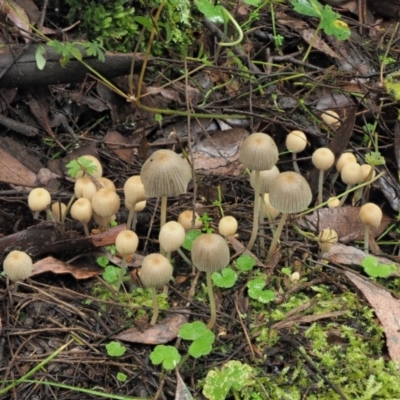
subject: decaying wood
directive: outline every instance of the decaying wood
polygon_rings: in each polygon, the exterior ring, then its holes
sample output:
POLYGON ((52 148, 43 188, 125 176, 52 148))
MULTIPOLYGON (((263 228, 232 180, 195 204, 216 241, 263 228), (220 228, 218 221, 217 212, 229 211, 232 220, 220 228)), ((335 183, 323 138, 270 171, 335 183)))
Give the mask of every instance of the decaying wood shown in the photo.
MULTIPOLYGON (((90 71, 81 63, 72 57, 65 67, 61 67, 60 60, 61 56, 55 53, 54 49, 48 46, 44 46, 46 51, 45 57, 47 61, 43 70, 38 70, 35 59, 36 45, 26 46, 11 45, 0 48, 0 72, 6 70, 0 79, 0 87, 15 87, 31 85, 44 85, 82 82, 90 71)), ((86 55, 85 51, 82 47, 81 51, 83 60, 100 74, 108 78, 129 74, 133 58, 134 60, 135 69, 141 67, 144 56, 140 53, 132 54, 127 54, 106 52, 105 57, 105 62, 102 62, 95 57, 86 55)))

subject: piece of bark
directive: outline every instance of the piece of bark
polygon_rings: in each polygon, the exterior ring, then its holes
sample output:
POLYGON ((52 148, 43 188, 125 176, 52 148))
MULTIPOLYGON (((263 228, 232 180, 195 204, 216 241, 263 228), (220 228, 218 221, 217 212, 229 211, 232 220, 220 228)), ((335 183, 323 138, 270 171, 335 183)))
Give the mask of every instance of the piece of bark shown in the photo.
MULTIPOLYGON (((38 46, 34 45, 27 47, 15 63, 15 55, 21 51, 21 46, 16 45, 0 47, 0 71, 8 69, 0 80, 0 87, 17 87, 31 85, 45 85, 82 82, 89 72, 87 68, 77 60, 72 57, 65 67, 60 65, 61 54, 56 54, 54 48, 44 45, 45 51, 46 64, 42 71, 38 69, 35 58, 35 53, 38 46)), ((80 47, 83 60, 100 74, 108 78, 115 77, 120 75, 129 74, 133 57, 135 61, 135 68, 138 69, 141 67, 144 57, 143 53, 128 54, 105 52, 105 63, 92 56, 87 56, 84 49, 80 47)))

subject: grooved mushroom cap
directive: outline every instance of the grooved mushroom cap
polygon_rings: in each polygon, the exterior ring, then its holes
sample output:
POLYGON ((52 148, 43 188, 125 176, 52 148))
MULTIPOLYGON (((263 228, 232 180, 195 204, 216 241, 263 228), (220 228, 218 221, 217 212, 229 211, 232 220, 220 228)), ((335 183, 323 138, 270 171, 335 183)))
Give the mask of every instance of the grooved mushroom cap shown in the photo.
MULTIPOLYGON (((85 155, 81 157, 91 161, 92 161, 91 167, 92 166, 96 166, 96 171, 94 171, 91 175, 96 179, 101 177, 103 173, 103 169, 101 164, 99 160, 95 157, 91 155, 85 155)), ((82 171, 78 171, 76 178, 78 178, 82 177, 84 172, 82 171)))
POLYGON ((371 179, 375 178, 376 174, 375 170, 373 170, 372 169, 372 166, 369 164, 362 164, 361 166, 363 177, 362 183, 363 182, 367 182, 368 178, 371 179), (371 174, 371 169, 372 171, 372 173, 371 174))
POLYGON ((269 199, 272 206, 276 209, 283 213, 295 213, 303 211, 310 203, 312 199, 312 195, 310 187, 307 181, 298 173, 291 171, 287 171, 278 175, 272 183, 270 188, 269 199))
POLYGON ((337 129, 340 127, 341 123, 338 113, 332 110, 327 110, 323 112, 321 116, 322 120, 333 129, 337 129))
POLYGON ((29 255, 21 251, 15 250, 10 252, 4 260, 3 264, 3 268, 7 275, 9 279, 13 281, 27 279, 30 275, 32 271, 32 260, 29 255))
MULTIPOLYGON (((259 180, 260 188, 260 193, 268 193, 272 181, 278 176, 280 172, 278 168, 274 165, 271 169, 267 170, 260 171, 260 176, 259 180)), ((250 183, 253 188, 255 188, 255 170, 253 170, 250 174, 250 183)))
POLYGON ((92 199, 94 195, 97 191, 97 187, 90 177, 86 176, 84 176, 79 178, 75 181, 74 190, 76 197, 81 198, 86 198, 90 200, 92 200, 92 199))
POLYGON ((51 196, 49 192, 45 189, 41 188, 35 188, 29 193, 28 198, 28 205, 30 209, 34 212, 39 212, 44 210, 50 205, 51 201, 51 196))
POLYGON ((101 187, 106 188, 113 191, 116 191, 116 188, 113 182, 109 179, 105 177, 96 178, 98 179, 96 180, 100 183, 101 187))
POLYGON ((193 263, 199 271, 210 272, 216 272, 221 270, 229 264, 230 254, 228 244, 222 236, 212 233, 208 233, 206 234, 202 234, 196 238, 193 242, 191 253, 193 263))
POLYGON ((347 163, 342 169, 341 174, 341 178, 344 183, 348 185, 354 185, 360 183, 363 179, 363 175, 362 170, 360 164, 356 163, 347 163))
MULTIPOLYGON (((192 227, 193 214, 192 210, 186 210, 182 212, 181 212, 178 217, 178 223, 180 223, 186 231, 190 230, 192 227)), ((194 228, 197 229, 201 227, 202 226, 202 222, 199 218, 199 214, 195 213, 195 221, 194 228)))
POLYGON ((294 130, 289 133, 286 138, 286 148, 293 153, 297 153, 302 152, 305 148, 307 144, 307 140, 306 136, 303 131, 294 130))
POLYGON ((342 153, 340 157, 338 159, 336 163, 336 170, 339 172, 341 172, 344 166, 345 165, 349 163, 356 163, 357 161, 357 160, 354 154, 349 152, 345 152, 347 153, 342 153))
POLYGON ((118 212, 120 205, 120 199, 118 195, 114 191, 104 188, 98 190, 95 194, 92 199, 92 205, 94 212, 98 215, 102 217, 109 217, 118 212))
POLYGON ((219 220, 218 229, 220 235, 227 237, 228 236, 232 236, 236 234, 238 227, 238 221, 232 216, 225 216, 219 220))
POLYGON ((115 244, 117 252, 121 254, 123 256, 132 254, 136 252, 138 246, 139 240, 137 234, 131 230, 124 230, 120 232, 119 233, 116 238, 115 244))
POLYGON ((314 152, 312 156, 312 162, 313 164, 317 169, 325 171, 329 169, 334 163, 335 158, 333 152, 329 149, 325 147, 323 147, 314 151, 314 152))
POLYGON ((263 217, 268 217, 269 214, 274 220, 280 213, 280 211, 279 211, 272 206, 269 199, 269 193, 265 193, 263 196, 263 200, 262 213, 263 217))
POLYGON ((180 248, 184 241, 185 237, 185 230, 181 224, 175 221, 170 221, 165 223, 160 230, 159 237, 160 246, 166 251, 169 252, 175 251, 180 248))
POLYGON ((67 208, 67 206, 63 203, 58 201, 58 202, 53 203, 51 206, 51 211, 55 222, 61 222, 62 220, 63 215, 64 215, 67 208))
MULTIPOLYGON (((127 179, 124 185, 125 204, 130 204, 139 202, 147 200, 148 196, 145 193, 145 191, 140 175, 134 175, 127 179)), ((131 207, 126 207, 129 208, 131 207)))
POLYGON ((92 217, 93 211, 91 201, 86 198, 79 198, 81 199, 76 200, 71 207, 70 211, 72 218, 82 223, 88 223, 92 217))
POLYGON ((248 169, 261 171, 270 169, 278 162, 278 149, 273 139, 268 134, 260 133, 253 133, 244 140, 241 146, 239 154, 239 161, 248 169))
POLYGON ((380 225, 382 220, 382 215, 383 217, 382 211, 380 207, 373 203, 366 203, 361 207, 359 212, 359 216, 361 220, 364 224, 369 225, 377 229, 380 225))
POLYGON ((191 171, 187 162, 177 154, 170 150, 158 150, 151 155, 142 166, 141 172, 140 176, 146 193, 149 197, 166 197, 177 196, 186 193, 188 184, 191 178, 191 171))
POLYGON ((333 244, 337 243, 338 241, 338 236, 336 231, 332 229, 328 228, 321 230, 318 237, 318 244, 322 252, 329 252, 333 244))
POLYGON ((171 265, 168 259, 162 255, 157 253, 155 253, 147 256, 143 259, 142 266, 139 272, 139 276, 142 283, 145 287, 154 288, 162 286, 168 283, 172 276, 173 270, 171 265))

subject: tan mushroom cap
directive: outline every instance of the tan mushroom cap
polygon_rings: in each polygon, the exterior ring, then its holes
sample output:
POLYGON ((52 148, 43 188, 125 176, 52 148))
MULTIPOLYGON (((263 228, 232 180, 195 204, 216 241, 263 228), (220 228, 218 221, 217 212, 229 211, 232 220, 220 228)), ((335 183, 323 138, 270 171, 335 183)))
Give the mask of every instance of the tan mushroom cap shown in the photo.
POLYGON ((341 123, 338 113, 332 110, 327 110, 323 112, 321 116, 322 120, 333 129, 337 129, 340 127, 341 123))
POLYGON ((278 150, 274 140, 268 134, 260 133, 253 133, 244 140, 240 149, 239 156, 240 162, 248 169, 261 171, 270 169, 278 162, 278 150))
POLYGON ((31 191, 28 196, 28 205, 30 209, 34 212, 39 212, 44 210, 50 205, 51 201, 51 196, 49 192, 45 189, 43 188, 36 188, 32 190, 31 191))
POLYGON ((334 208, 339 207, 341 202, 339 198, 335 196, 332 197, 331 197, 327 200, 327 204, 328 208, 334 208))
POLYGON ((93 212, 92 205, 90 200, 86 198, 81 198, 77 200, 72 204, 70 211, 72 218, 82 223, 88 223, 90 220, 92 216, 93 212))
MULTIPOLYGON (((186 210, 182 212, 181 212, 178 217, 178 223, 180 223, 186 231, 192 229, 193 211, 191 210, 186 210)), ((199 214, 195 213, 195 223, 194 228, 196 229, 201 228, 202 224, 202 222, 199 218, 199 214)))
POLYGON ((127 179, 124 185, 125 204, 130 204, 140 202, 148 199, 148 197, 145 192, 145 191, 140 175, 134 175, 127 179))
POLYGON ((32 269, 32 264, 33 266, 32 260, 29 255, 22 251, 12 250, 7 256, 4 260, 3 264, 3 268, 7 275, 9 279, 13 281, 27 279, 31 275, 32 269))
POLYGON ((120 205, 120 199, 118 195, 114 191, 104 188, 98 190, 95 194, 92 199, 92 205, 94 212, 98 215, 102 217, 109 217, 118 212, 120 205))
POLYGON ((119 253, 123 256, 130 255, 136 252, 138 246, 139 240, 137 234, 131 230, 122 230, 117 236, 115 242, 116 249, 118 253, 119 253))
MULTIPOLYGON (((280 172, 278 168, 274 165, 271 169, 267 170, 260 171, 260 179, 259 177, 260 183, 259 181, 260 187, 260 192, 261 194, 265 193, 268 193, 270 188, 271 182, 278 176, 280 172)), ((255 188, 255 170, 253 170, 250 174, 250 183, 253 188, 255 188)))
POLYGON ((162 255, 157 253, 155 253, 146 256, 143 260, 141 269, 139 271, 139 276, 141 281, 144 286, 150 288, 154 288, 162 286, 168 283, 172 277, 173 269, 168 259, 162 255))
POLYGON ((191 178, 191 171, 187 161, 171 150, 158 150, 151 155, 142 166, 141 172, 140 176, 146 193, 149 197, 166 197, 177 196, 186 193, 188 184, 191 178))
POLYGON ((269 199, 269 193, 265 193, 263 196, 262 214, 264 218, 265 217, 271 216, 273 220, 274 219, 280 214, 280 211, 279 211, 272 206, 269 199))
POLYGON ((307 144, 307 138, 304 132, 298 130, 294 130, 294 131, 289 132, 288 136, 287 134, 285 145, 286 143, 286 148, 293 153, 297 153, 296 154, 301 152, 306 148, 307 144))
POLYGON ((312 195, 310 187, 307 181, 298 173, 292 171, 288 171, 280 174, 272 183, 270 188, 269 199, 272 206, 277 210, 283 213, 295 213, 300 212, 307 208, 312 199, 312 195))
MULTIPOLYGON (((92 166, 94 166, 96 167, 96 171, 94 171, 91 175, 95 178, 99 178, 101 177, 103 173, 103 169, 101 164, 99 160, 95 157, 91 155, 85 155, 81 157, 83 157, 88 160, 92 161, 92 166)), ((78 171, 76 178, 78 178, 82 177, 84 172, 82 171, 78 171)))
POLYGON ((373 203, 366 203, 361 207, 359 212, 359 216, 361 220, 364 224, 369 225, 375 228, 379 227, 381 223, 383 215, 382 211, 380 207, 373 203))
POLYGON ((221 270, 225 267, 229 265, 230 255, 228 244, 222 236, 212 233, 205 234, 202 234, 196 238, 193 242, 191 254, 193 263, 198 270, 208 272, 216 272, 221 270))
POLYGON ((91 200, 98 189, 96 185, 91 178, 87 176, 84 176, 79 178, 75 181, 74 190, 76 197, 81 198, 87 198, 87 199, 91 200))
POLYGON ((328 228, 321 230, 318 237, 318 244, 322 252, 329 252, 331 248, 334 244, 338 242, 338 235, 336 231, 332 229, 328 228))
POLYGON ((362 183, 363 182, 367 182, 367 180, 375 178, 376 174, 375 170, 373 170, 373 167, 369 164, 362 164, 361 166, 363 177, 362 183), (371 172, 372 169, 372 174, 371 172))
POLYGON ((100 177, 96 180, 100 183, 101 187, 106 188, 113 191, 116 191, 116 188, 114 183, 109 179, 105 177, 100 177))
POLYGON ((332 167, 334 163, 335 159, 333 152, 329 149, 325 147, 323 147, 314 151, 312 155, 312 162, 315 167, 320 170, 325 171, 332 167))
POLYGON ((238 227, 238 221, 232 216, 225 216, 219 220, 218 229, 220 235, 227 237, 228 236, 232 236, 236 234, 238 227))
POLYGON ((179 223, 175 221, 170 221, 165 223, 160 230, 159 237, 160 246, 166 251, 169 252, 175 251, 180 248, 184 241, 185 237, 185 230, 183 226, 179 223))
POLYGON ((63 203, 58 201, 59 202, 56 202, 51 205, 51 212, 53 216, 54 221, 57 222, 61 222, 62 220, 62 218, 65 213, 67 208, 66 204, 63 203))
POLYGON ((341 172, 344 166, 345 165, 349 163, 355 163, 358 161, 357 160, 354 154, 349 152, 344 152, 346 153, 342 153, 340 157, 338 159, 335 166, 337 171, 340 172, 341 172))
POLYGON ((341 172, 341 178, 344 183, 348 185, 354 185, 362 182, 363 178, 362 168, 361 168, 360 164, 356 163, 349 163, 344 165, 341 172))

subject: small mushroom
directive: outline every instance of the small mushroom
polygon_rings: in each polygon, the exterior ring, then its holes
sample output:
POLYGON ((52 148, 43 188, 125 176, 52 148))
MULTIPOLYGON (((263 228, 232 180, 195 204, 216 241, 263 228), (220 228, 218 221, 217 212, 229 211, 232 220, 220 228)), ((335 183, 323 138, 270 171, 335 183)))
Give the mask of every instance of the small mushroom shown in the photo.
POLYGON ((334 197, 330 197, 327 201, 327 204, 328 208, 335 208, 340 206, 340 199, 338 197, 332 196, 334 197))
POLYGON ((326 110, 321 114, 321 118, 323 121, 325 123, 333 129, 336 130, 340 127, 341 123, 338 113, 332 110, 326 110))
POLYGON ((212 233, 208 233, 206 234, 202 234, 193 241, 192 250, 191 252, 193 265, 200 271, 206 272, 207 286, 210 304, 211 317, 207 327, 212 329, 216 321, 216 311, 215 300, 213 292, 211 276, 212 272, 217 272, 221 270, 229 264, 230 254, 228 245, 225 239, 220 235, 212 233))
POLYGON ((97 193, 98 189, 91 177, 87 176, 84 176, 79 178, 75 181, 74 190, 75 196, 78 198, 86 198, 90 200, 92 200, 93 196, 97 193))
POLYGON ((120 266, 119 281, 117 288, 118 290, 126 271, 127 257, 132 254, 136 252, 138 245, 139 241, 138 237, 134 231, 128 230, 124 230, 119 232, 116 238, 115 244, 117 252, 123 256, 122 261, 120 266))
POLYGON ((141 268, 139 272, 139 276, 143 286, 147 287, 152 289, 153 307, 154 310, 152 319, 150 323, 151 325, 155 325, 158 315, 159 311, 156 292, 156 288, 161 287, 165 285, 169 282, 172 277, 173 269, 171 265, 169 260, 161 254, 156 253, 147 255, 143 260, 141 268))
POLYGON ((293 165, 295 172, 300 173, 299 168, 297 162, 297 153, 301 152, 306 148, 307 144, 307 138, 303 131, 296 130, 289 132, 289 133, 286 138, 286 148, 292 153, 293 165))
POLYGON ((34 219, 38 219, 39 215, 40 212, 46 210, 50 204, 51 202, 51 196, 49 192, 45 189, 43 188, 36 188, 32 190, 31 191, 28 196, 28 204, 29 208, 33 211, 34 215, 34 219))
POLYGON ((314 151, 312 158, 312 162, 315 167, 319 170, 318 191, 318 204, 321 204, 323 201, 323 188, 324 172, 330 168, 331 168, 334 163, 335 159, 333 152, 329 148, 323 147, 314 151))
MULTIPOLYGON (((181 212, 178 217, 178 223, 179 223, 184 227, 185 231, 192 229, 193 215, 193 211, 191 210, 186 210, 182 212, 181 212)), ((202 227, 202 222, 199 217, 199 216, 196 212, 195 214, 194 229, 198 229, 202 227)))
POLYGON ((348 191, 350 190, 352 186, 362 182, 363 178, 363 175, 362 170, 360 164, 356 163, 347 163, 349 164, 345 164, 341 172, 341 178, 344 183, 347 184, 346 191, 345 195, 341 198, 340 205, 343 205, 348 195, 348 191))
POLYGON ((53 221, 58 223, 62 223, 64 220, 67 208, 67 206, 63 203, 59 201, 54 203, 51 206, 51 212, 53 217, 53 221))
POLYGON ((125 205, 128 209, 129 213, 127 221, 127 227, 134 229, 136 222, 136 215, 137 211, 136 208, 136 204, 143 201, 146 201, 148 197, 145 193, 145 190, 139 175, 135 175, 128 178, 124 185, 125 205))
POLYGON ((175 251, 179 249, 183 243, 185 239, 185 231, 182 225, 175 221, 169 221, 162 226, 159 233, 159 240, 161 248, 166 252, 166 256, 169 260, 171 256, 171 252, 175 251))
POLYGON ((303 211, 310 203, 312 199, 312 193, 308 182, 298 173, 292 171, 288 171, 280 174, 273 182, 270 189, 269 199, 272 206, 276 209, 283 213, 275 233, 267 256, 267 260, 270 260, 275 251, 280 236, 289 213, 297 213, 303 211))
POLYGON ((80 198, 74 202, 71 207, 70 211, 72 218, 82 223, 84 230, 86 236, 90 236, 89 235, 88 223, 92 217, 93 213, 92 205, 89 199, 85 198, 80 198))
POLYGON ((28 254, 22 251, 12 250, 6 257, 3 262, 3 269, 10 280, 14 281, 27 279, 31 274, 33 265, 32 260, 28 254))
POLYGON ((321 230, 318 237, 318 244, 320 249, 322 253, 329 253, 330 250, 332 246, 338 242, 338 236, 336 231, 332 229, 328 228, 321 230))
POLYGON ((225 216, 219 220, 218 229, 220 235, 224 236, 226 238, 229 236, 233 236, 236 234, 238 227, 238 221, 232 216, 225 216))
POLYGON ((97 178, 97 180, 98 184, 99 183, 101 187, 106 188, 115 192, 116 190, 116 188, 113 182, 109 179, 105 177, 101 177, 97 178))
POLYGON ((344 166, 348 163, 357 162, 357 160, 354 154, 349 152, 344 152, 346 153, 342 153, 336 162, 335 166, 336 168, 336 172, 332 179, 331 185, 333 186, 334 185, 342 170, 344 166))
POLYGON ((369 236, 371 227, 375 228, 379 228, 383 216, 382 211, 380 207, 373 203, 366 203, 361 207, 359 212, 359 216, 361 220, 364 224, 364 250, 367 254, 369 251, 369 236))
POLYGON ((253 223, 252 232, 247 248, 250 252, 255 242, 258 231, 258 225, 260 202, 260 171, 269 170, 274 167, 278 160, 278 149, 272 137, 263 133, 253 133, 244 140, 240 149, 239 156, 240 162, 247 168, 253 171, 254 169, 254 189, 255 193, 254 198, 253 223))
POLYGON ((92 205, 94 212, 98 215, 102 217, 110 217, 118 212, 120 205, 120 199, 118 195, 114 191, 104 188, 100 188, 95 194, 92 199, 92 205))

